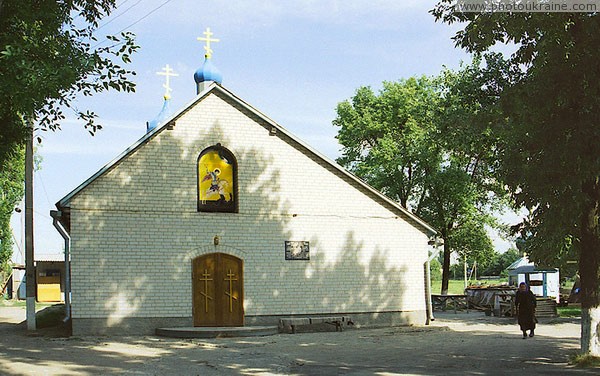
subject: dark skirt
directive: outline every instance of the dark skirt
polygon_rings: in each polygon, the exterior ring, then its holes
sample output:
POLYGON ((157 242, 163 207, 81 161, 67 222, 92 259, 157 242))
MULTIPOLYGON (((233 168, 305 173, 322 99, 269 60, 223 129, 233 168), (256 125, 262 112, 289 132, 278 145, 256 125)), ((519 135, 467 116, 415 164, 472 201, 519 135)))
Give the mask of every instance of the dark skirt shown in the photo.
POLYGON ((535 329, 536 325, 535 315, 533 310, 525 309, 521 309, 519 310, 518 319, 518 323, 520 327, 521 330, 531 330, 535 329))

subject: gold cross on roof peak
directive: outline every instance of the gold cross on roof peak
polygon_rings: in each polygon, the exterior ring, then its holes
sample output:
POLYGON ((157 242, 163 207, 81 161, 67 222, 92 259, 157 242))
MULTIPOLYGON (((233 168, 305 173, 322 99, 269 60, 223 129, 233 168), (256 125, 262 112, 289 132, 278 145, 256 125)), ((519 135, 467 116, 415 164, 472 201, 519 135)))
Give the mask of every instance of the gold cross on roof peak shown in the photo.
POLYGON ((218 42, 221 40, 210 37, 214 34, 210 31, 210 29, 208 26, 206 30, 202 33, 206 36, 204 37, 198 37, 197 40, 206 42, 205 47, 204 45, 205 53, 205 58, 210 59, 213 51, 210 46, 211 42, 218 42))
POLYGON ((156 72, 157 75, 161 75, 165 76, 165 84, 162 85, 165 89, 164 99, 170 99, 170 93, 172 90, 170 86, 170 77, 174 77, 178 76, 169 65, 170 64, 165 64, 167 65, 161 69, 164 70, 160 72, 156 72))

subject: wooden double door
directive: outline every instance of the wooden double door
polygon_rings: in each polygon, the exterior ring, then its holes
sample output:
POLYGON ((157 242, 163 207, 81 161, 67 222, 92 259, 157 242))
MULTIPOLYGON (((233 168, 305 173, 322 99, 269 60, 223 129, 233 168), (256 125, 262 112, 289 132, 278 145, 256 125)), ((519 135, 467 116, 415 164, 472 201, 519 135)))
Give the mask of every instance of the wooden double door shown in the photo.
POLYGON ((193 290, 193 316, 194 326, 243 326, 244 322, 243 297, 243 261, 235 256, 222 253, 212 253, 194 258, 192 268, 193 290))

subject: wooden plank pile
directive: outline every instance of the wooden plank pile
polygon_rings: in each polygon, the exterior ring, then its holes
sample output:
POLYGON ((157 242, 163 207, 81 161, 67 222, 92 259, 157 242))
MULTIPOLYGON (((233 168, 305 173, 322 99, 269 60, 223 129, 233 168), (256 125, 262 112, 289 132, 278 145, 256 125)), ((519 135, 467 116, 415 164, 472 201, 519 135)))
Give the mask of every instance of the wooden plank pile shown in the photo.
MULTIPOLYGON (((481 286, 470 286, 464 291, 468 298, 469 307, 479 310, 489 312, 494 311, 496 304, 497 296, 504 296, 502 297, 515 296, 516 288, 512 286, 502 285, 485 285, 481 286)), ((511 299, 504 298, 502 301, 511 299)))

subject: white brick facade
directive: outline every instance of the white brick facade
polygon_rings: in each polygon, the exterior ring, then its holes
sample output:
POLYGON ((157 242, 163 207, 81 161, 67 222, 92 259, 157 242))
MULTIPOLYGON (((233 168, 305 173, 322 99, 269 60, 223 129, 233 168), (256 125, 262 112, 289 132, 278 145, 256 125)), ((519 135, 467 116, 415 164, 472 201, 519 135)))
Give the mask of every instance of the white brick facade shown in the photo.
POLYGON ((424 264, 427 257, 428 228, 406 213, 280 131, 271 136, 269 120, 261 118, 222 89, 213 89, 175 117, 174 129, 161 129, 62 201, 70 207, 72 291, 72 313, 74 330, 84 332, 86 319, 95 320, 95 325, 117 328, 130 319, 190 318, 192 314, 191 260, 199 255, 216 251, 235 255, 244 261, 244 305, 246 318, 315 313, 368 313, 373 316, 386 312, 425 318, 424 264), (236 156, 238 167, 239 213, 202 213, 197 211, 197 163, 200 152, 219 142, 236 156), (310 240, 310 260, 284 260, 285 240, 310 240), (212 245, 215 234, 220 237, 220 245, 212 245))

